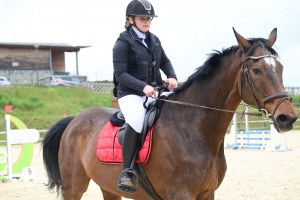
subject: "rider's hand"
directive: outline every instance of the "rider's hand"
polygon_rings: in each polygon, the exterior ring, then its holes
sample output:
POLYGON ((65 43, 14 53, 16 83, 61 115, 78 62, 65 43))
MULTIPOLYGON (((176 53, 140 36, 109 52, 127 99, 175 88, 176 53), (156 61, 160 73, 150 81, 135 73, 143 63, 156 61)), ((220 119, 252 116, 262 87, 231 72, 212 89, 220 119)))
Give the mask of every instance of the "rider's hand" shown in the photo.
POLYGON ((148 97, 154 96, 155 99, 156 97, 156 93, 155 89, 151 86, 150 85, 146 85, 143 90, 143 91, 146 95, 148 97))
POLYGON ((169 78, 167 79, 168 85, 168 89, 172 90, 173 89, 177 87, 178 85, 177 84, 177 80, 174 78, 169 78))

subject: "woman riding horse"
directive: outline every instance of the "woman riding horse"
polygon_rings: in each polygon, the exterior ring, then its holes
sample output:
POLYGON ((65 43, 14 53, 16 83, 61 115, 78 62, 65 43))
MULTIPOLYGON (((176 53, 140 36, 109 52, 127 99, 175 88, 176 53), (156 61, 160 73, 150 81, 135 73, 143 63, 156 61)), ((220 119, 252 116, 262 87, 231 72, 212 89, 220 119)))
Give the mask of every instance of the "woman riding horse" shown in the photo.
MULTIPOLYGON (((118 103, 126 121, 125 132, 122 145, 123 170, 119 179, 118 188, 123 191, 132 191, 133 185, 131 174, 129 169, 136 151, 138 138, 142 130, 146 111, 143 104, 145 101, 146 97, 156 97, 155 87, 161 87, 163 84, 159 69, 166 73, 169 90, 177 87, 176 75, 172 66, 163 49, 157 36, 149 32, 152 19, 156 17, 152 4, 146 0, 133 0, 128 5, 126 11, 126 23, 125 25, 126 31, 122 32, 117 40, 113 49, 114 79, 116 84, 118 103)), ((147 105, 155 100, 149 98, 147 105)))

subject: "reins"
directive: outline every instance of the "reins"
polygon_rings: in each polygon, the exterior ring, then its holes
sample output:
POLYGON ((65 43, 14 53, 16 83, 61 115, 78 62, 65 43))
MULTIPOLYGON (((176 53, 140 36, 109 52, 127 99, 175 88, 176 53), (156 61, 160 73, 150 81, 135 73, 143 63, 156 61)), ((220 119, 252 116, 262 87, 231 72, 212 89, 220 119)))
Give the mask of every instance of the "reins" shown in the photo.
MULTIPOLYGON (((276 58, 275 56, 271 55, 264 55, 256 57, 252 56, 248 56, 246 57, 243 53, 242 60, 242 68, 240 73, 241 77, 240 79, 241 97, 242 95, 242 79, 241 79, 243 74, 245 75, 246 83, 246 85, 249 89, 251 96, 254 101, 256 105, 256 106, 241 104, 240 105, 248 106, 253 107, 258 109, 259 113, 253 113, 245 112, 246 110, 245 108, 243 112, 235 111, 231 110, 221 109, 210 107, 193 104, 179 101, 175 101, 166 99, 163 99, 159 98, 161 93, 163 89, 161 88, 156 88, 157 91, 158 89, 158 98, 151 97, 151 98, 162 101, 176 104, 194 107, 213 110, 232 113, 241 114, 241 118, 245 115, 258 116, 263 117, 263 113, 269 118, 274 120, 274 116, 276 111, 282 102, 286 100, 291 100, 288 96, 288 92, 280 92, 276 94, 269 96, 265 97, 257 88, 253 82, 251 77, 249 73, 248 67, 245 63, 248 59, 252 59, 256 60, 267 57, 276 58), (274 110, 272 114, 269 113, 265 108, 265 104, 266 102, 277 98, 281 98, 281 99, 276 105, 274 110), (260 96, 262 99, 263 106, 262 109, 259 105, 257 100, 254 95, 250 86, 252 84, 254 88, 260 96)), ((145 108, 145 102, 146 104, 148 98, 147 96, 145 100, 144 106, 145 108)))
POLYGON ((207 109, 221 111, 225 112, 241 114, 242 115, 241 117, 245 116, 243 115, 261 116, 262 116, 262 113, 253 113, 245 112, 246 109, 242 112, 230 110, 221 109, 210 107, 198 105, 184 102, 179 101, 175 101, 171 100, 163 99, 151 97, 152 98, 166 102, 182 105, 194 107, 207 109))

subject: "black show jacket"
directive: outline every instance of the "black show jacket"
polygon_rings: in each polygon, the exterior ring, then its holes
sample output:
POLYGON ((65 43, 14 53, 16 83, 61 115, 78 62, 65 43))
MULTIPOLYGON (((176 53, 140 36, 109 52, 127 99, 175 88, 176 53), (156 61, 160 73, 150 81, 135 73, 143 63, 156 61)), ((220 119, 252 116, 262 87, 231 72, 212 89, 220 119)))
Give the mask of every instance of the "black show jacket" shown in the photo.
POLYGON ((154 87, 163 85, 160 70, 161 69, 168 78, 176 78, 176 74, 170 61, 166 55, 162 47, 159 39, 153 34, 149 32, 147 34, 147 38, 150 48, 149 50, 140 40, 135 32, 132 27, 127 31, 121 33, 114 46, 113 51, 114 78, 117 83, 117 97, 120 98, 127 95, 132 94, 144 96, 143 90, 146 85, 150 85, 154 87))

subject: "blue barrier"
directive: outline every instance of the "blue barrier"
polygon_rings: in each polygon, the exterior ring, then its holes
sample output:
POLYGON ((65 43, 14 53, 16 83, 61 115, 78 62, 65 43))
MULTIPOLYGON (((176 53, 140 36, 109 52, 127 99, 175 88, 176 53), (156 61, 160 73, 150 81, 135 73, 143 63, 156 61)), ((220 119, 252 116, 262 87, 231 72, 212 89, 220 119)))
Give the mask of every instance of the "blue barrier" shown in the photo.
MULTIPOLYGON (((245 149, 266 149, 271 142, 272 139, 271 130, 251 130, 247 131, 236 131, 235 136, 235 142, 231 144, 227 143, 227 148, 238 149, 238 148, 245 149)), ((276 150, 279 150, 281 146, 282 145, 276 145, 278 146, 274 146, 276 150)))

